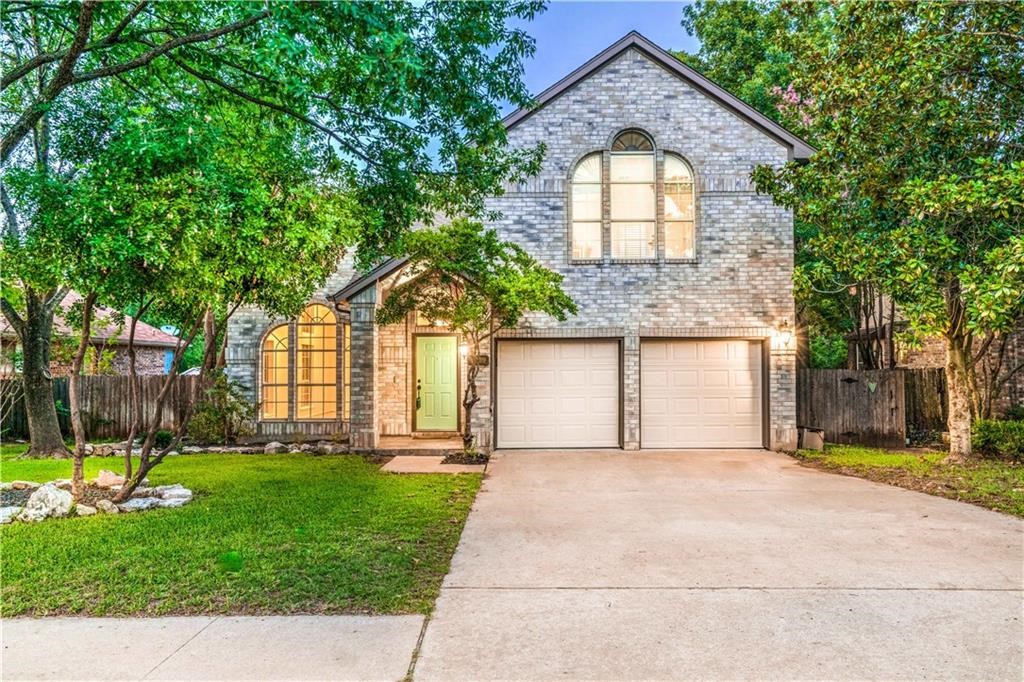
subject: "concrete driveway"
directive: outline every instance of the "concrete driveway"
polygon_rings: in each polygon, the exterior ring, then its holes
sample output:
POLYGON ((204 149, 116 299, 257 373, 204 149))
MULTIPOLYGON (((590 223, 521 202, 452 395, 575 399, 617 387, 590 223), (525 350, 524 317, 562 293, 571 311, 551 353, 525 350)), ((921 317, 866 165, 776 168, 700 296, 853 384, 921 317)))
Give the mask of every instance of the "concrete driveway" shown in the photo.
POLYGON ((493 458, 422 643, 414 671, 415 680, 492 679, 1023 679, 1024 522, 976 507, 853 478, 805 469, 787 456, 762 451, 634 452, 503 452, 493 458))

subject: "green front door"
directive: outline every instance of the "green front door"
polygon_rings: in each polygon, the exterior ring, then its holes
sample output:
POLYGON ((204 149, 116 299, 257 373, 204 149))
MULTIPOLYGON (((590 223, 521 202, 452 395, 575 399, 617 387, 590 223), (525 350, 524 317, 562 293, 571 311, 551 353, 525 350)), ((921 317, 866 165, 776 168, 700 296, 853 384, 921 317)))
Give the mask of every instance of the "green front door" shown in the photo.
POLYGON ((416 340, 416 374, 415 401, 416 411, 415 428, 419 431, 454 431, 458 429, 457 372, 457 345, 455 336, 418 336, 416 340))

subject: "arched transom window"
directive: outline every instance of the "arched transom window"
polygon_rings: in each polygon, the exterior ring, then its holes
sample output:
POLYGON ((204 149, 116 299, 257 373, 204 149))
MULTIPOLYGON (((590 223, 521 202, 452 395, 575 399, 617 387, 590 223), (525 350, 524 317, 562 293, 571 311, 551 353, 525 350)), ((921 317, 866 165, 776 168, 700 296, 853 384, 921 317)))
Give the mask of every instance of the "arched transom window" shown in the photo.
MULTIPOLYGON (((295 322, 274 327, 265 337, 262 348, 261 379, 261 419, 330 420, 338 417, 338 381, 339 353, 337 316, 328 306, 320 304, 313 304, 306 307, 295 322)), ((342 345, 341 350, 345 378, 349 378, 349 331, 346 323, 342 329, 342 345)), ((346 390, 342 407, 343 418, 347 418, 348 404, 346 390)))
POLYGON ((676 154, 657 152, 650 137, 641 131, 627 130, 616 136, 608 151, 590 154, 580 160, 571 175, 572 217, 570 228, 571 258, 577 261, 603 260, 606 256, 613 260, 689 260, 695 257, 695 223, 693 175, 688 164, 676 154))

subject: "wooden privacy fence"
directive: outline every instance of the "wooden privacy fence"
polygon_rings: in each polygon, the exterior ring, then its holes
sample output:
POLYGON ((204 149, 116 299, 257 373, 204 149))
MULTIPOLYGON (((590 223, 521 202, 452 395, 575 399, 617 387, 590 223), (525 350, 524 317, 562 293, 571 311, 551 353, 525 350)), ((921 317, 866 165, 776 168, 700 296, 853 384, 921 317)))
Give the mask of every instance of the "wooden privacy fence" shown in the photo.
POLYGON ((883 447, 900 447, 905 445, 908 437, 915 439, 927 433, 945 430, 947 410, 944 372, 940 369, 836 370, 831 369, 800 369, 797 378, 797 426, 824 429, 826 441, 834 443, 852 443, 883 447))
MULTIPOLYGON (((130 378, 122 376, 83 376, 81 380, 83 420, 88 438, 122 438, 127 436, 131 425, 130 378)), ((28 423, 19 379, 0 381, 0 432, 4 438, 28 438, 28 423)), ((190 402, 192 388, 199 377, 179 377, 165 401, 159 417, 160 428, 172 429, 180 422, 190 402)), ((143 428, 148 428, 156 403, 157 397, 165 377, 156 375, 139 377, 143 415, 143 428)), ((71 432, 67 378, 58 378, 53 380, 53 390, 62 432, 69 436, 71 432)))

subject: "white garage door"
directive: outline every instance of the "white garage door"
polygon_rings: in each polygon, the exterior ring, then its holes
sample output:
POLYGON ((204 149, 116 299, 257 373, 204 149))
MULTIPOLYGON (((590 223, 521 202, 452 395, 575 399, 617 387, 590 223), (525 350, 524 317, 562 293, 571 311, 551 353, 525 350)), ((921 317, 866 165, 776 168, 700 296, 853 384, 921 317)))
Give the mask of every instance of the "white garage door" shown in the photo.
POLYGON ((497 346, 497 447, 508 448, 614 447, 619 446, 619 347, 615 341, 500 341, 497 346))
POLYGON ((641 342, 641 447, 649 448, 725 447, 762 447, 761 346, 760 342, 729 340, 651 340, 641 342))

